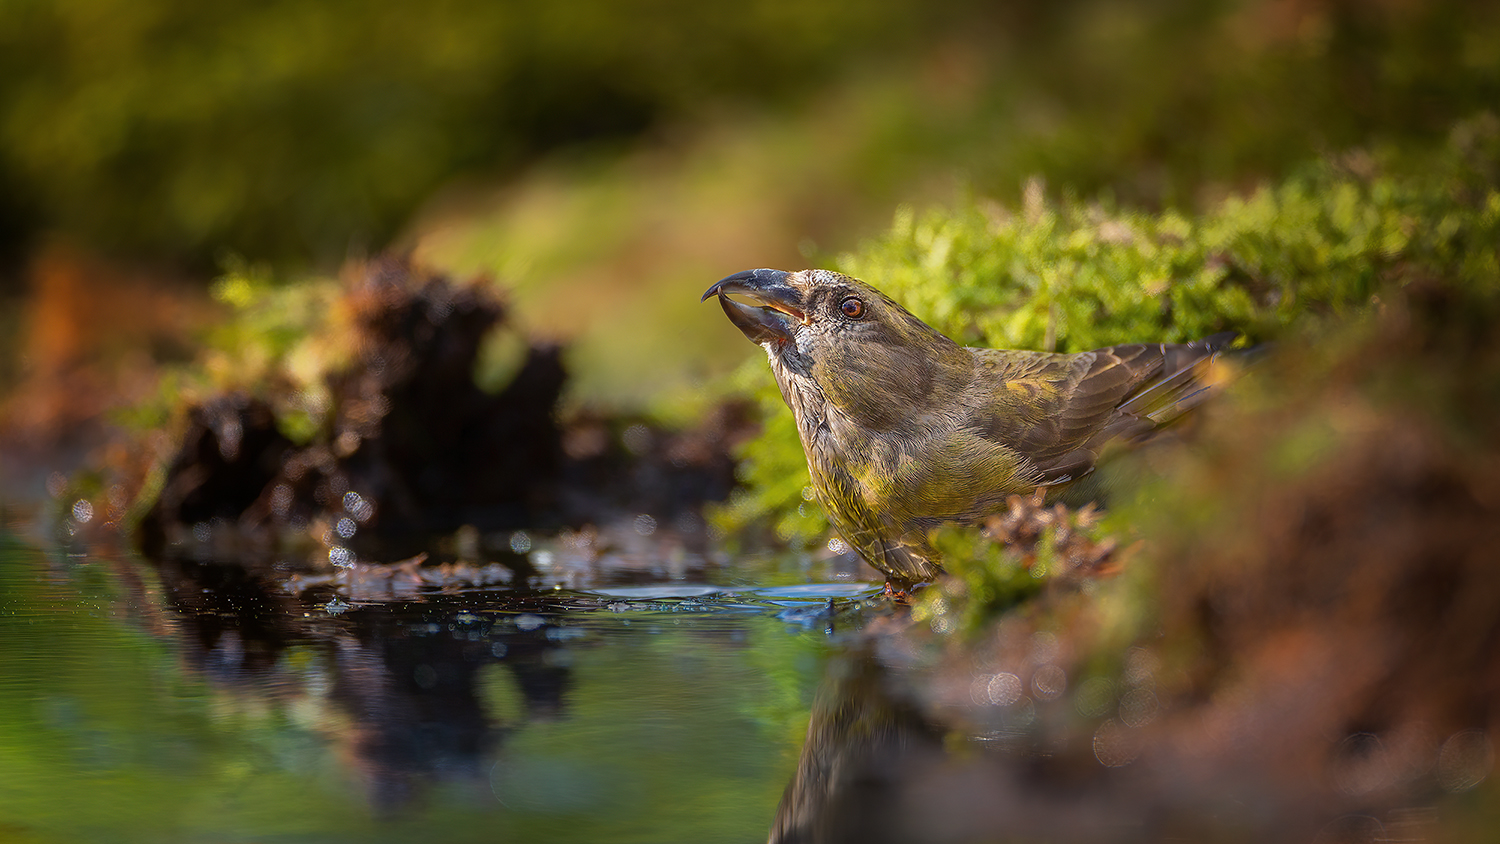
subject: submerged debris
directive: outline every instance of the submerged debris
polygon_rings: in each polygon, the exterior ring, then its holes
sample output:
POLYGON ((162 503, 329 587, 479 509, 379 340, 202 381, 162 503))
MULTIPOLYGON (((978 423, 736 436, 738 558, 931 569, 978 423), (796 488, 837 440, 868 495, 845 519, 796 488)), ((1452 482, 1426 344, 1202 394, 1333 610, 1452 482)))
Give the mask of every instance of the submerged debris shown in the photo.
POLYGON ((333 590, 353 601, 366 602, 413 598, 428 589, 450 590, 468 588, 492 588, 511 584, 514 578, 511 570, 498 564, 478 565, 463 562, 445 563, 428 567, 422 566, 429 556, 424 553, 396 563, 380 564, 352 562, 326 574, 294 574, 286 582, 287 591, 296 594, 324 590, 333 590))

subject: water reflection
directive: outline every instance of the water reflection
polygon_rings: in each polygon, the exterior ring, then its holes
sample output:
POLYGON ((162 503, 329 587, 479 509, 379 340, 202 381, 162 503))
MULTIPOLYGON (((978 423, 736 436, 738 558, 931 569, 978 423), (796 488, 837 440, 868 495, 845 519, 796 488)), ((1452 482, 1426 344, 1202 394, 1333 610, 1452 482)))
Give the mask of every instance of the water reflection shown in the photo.
MULTIPOLYGON (((766 833, 778 842, 1040 840, 1105 841, 1218 841, 1429 836, 1432 818, 1399 807, 1422 806, 1424 791, 1475 800, 1493 783, 1493 732, 1435 725, 1408 732, 1361 725, 1316 741, 1303 732, 1290 766, 1270 753, 1286 749, 1216 725, 1213 716, 1260 717, 1240 698, 1205 699, 1196 712, 1173 692, 1170 664, 1144 646, 1122 652, 1118 672, 1094 671, 1074 657, 1065 638, 1001 621, 1009 636, 967 654, 891 613, 869 584, 853 582, 758 586, 704 579, 642 583, 634 577, 586 591, 520 588, 452 592, 416 587, 380 602, 328 590, 290 592, 276 560, 171 559, 152 564, 76 546, 44 556, 0 535, 0 832, 18 829, 35 841, 114 840, 122 823, 141 841, 272 838, 303 840, 580 840, 743 841, 766 833)), ((1282 717, 1279 737, 1298 725, 1282 717)))
MULTIPOLYGON (((401 602, 352 604, 335 597, 320 605, 297 599, 270 576, 275 566, 169 559, 156 564, 185 663, 216 683, 254 694, 270 685, 330 708, 315 719, 365 785, 370 805, 384 815, 398 814, 431 783, 485 783, 491 758, 499 749, 505 736, 529 721, 563 716, 571 679, 563 629, 550 614, 531 612, 469 612, 473 598, 438 595, 401 602), (524 704, 509 723, 492 715, 481 691, 481 680, 492 665, 509 672, 524 704), (288 649, 294 646, 313 657, 317 669, 290 674, 283 671, 288 649), (322 681, 327 689, 307 688, 322 681)), ((523 609, 537 597, 524 593, 509 597, 513 607, 523 609)))
POLYGON ((810 844, 814 842, 875 842, 907 840, 901 800, 911 772, 942 757, 942 731, 930 723, 915 704, 895 691, 888 673, 869 652, 861 651, 832 661, 813 707, 810 726, 795 774, 779 805, 770 839, 773 844, 810 844))
MULTIPOLYGON (((1444 738, 1427 730, 1352 733, 1334 742, 1306 734, 1286 744, 1294 725, 1283 713, 1279 733, 1246 733, 1229 741, 1205 732, 1206 717, 1192 706, 1239 705, 1233 701, 1169 701, 1154 690, 1160 661, 1144 649, 1127 654, 1118 685, 1096 676, 1071 686, 1046 641, 1036 640, 1011 663, 953 658, 957 649, 890 623, 875 623, 851 648, 830 658, 814 704, 798 766, 779 804, 770 841, 774 844, 866 844, 1008 840, 1127 842, 1186 840, 1209 842, 1436 840, 1438 810, 1431 803, 1435 791, 1468 792, 1486 781, 1496 761, 1488 731, 1468 728, 1444 738), (1041 659, 1027 683, 1017 672, 1041 659)), ((1452 840, 1464 840, 1462 822, 1445 830, 1452 840)))
POLYGON ((771 844, 884 844, 888 842, 961 842, 983 840, 1135 840, 1141 830, 1114 790, 1117 784, 1108 770, 1056 752, 1047 730, 1039 728, 1036 708, 1014 673, 976 674, 970 689, 972 699, 945 702, 940 687, 951 681, 932 669, 931 660, 902 650, 911 644, 897 631, 860 638, 861 645, 831 658, 816 698, 797 768, 780 802, 770 838, 771 844))
POLYGON ((315 840, 408 840, 415 831, 456 841, 531 836, 552 840, 741 840, 763 836, 792 766, 809 696, 830 647, 829 627, 854 629, 868 584, 778 589, 679 583, 579 592, 517 589, 449 594, 429 590, 398 601, 366 602, 333 595, 293 595, 272 558, 249 563, 177 558, 151 565, 83 548, 50 558, 12 544, 0 551, 0 662, 10 704, 0 702, 0 747, 22 736, 49 736, 18 770, 34 790, 20 795, 0 771, 0 820, 43 841, 112 839, 108 827, 126 817, 144 841, 257 837, 293 829, 315 840), (111 784, 80 810, 65 800, 80 778, 106 776, 111 784), (177 750, 127 753, 110 750, 120 734, 139 745, 177 750), (184 810, 214 806, 194 818, 190 835, 181 824, 184 810), (22 622, 31 616, 59 621, 44 632, 22 622), (168 759, 176 785, 157 787, 168 759))
MULTIPOLYGON (((567 717, 575 650, 601 647, 606 636, 600 624, 579 618, 599 611, 618 618, 621 627, 665 613, 766 615, 808 629, 833 630, 837 606, 872 591, 867 584, 814 585, 752 590, 688 584, 604 588, 588 593, 517 589, 502 593, 426 594, 407 600, 350 603, 335 595, 319 606, 294 597, 275 579, 274 563, 208 562, 175 559, 157 564, 187 664, 219 684, 260 689, 268 675, 277 675, 287 649, 294 645, 316 655, 323 675, 331 681, 323 703, 334 710, 318 719, 364 785, 371 807, 383 815, 399 815, 432 784, 460 784, 472 791, 519 789, 504 760, 505 739, 532 723, 567 717), (492 703, 496 667, 508 674, 518 702, 501 717, 492 703)), ((693 638, 717 640, 719 647, 744 648, 743 630, 692 618, 693 638)), ((659 633, 661 624, 647 625, 640 635, 659 633)))
POLYGON ((525 703, 522 721, 562 716, 571 679, 567 661, 554 656, 562 647, 547 636, 548 626, 537 616, 535 624, 503 625, 460 610, 438 607, 416 612, 358 609, 346 613, 346 626, 332 636, 336 680, 331 698, 352 725, 344 739, 353 764, 367 784, 372 806, 384 813, 397 813, 428 783, 446 781, 484 783, 489 762, 507 734, 521 724, 505 723, 491 714, 479 690, 485 667, 498 661, 511 673, 525 703))

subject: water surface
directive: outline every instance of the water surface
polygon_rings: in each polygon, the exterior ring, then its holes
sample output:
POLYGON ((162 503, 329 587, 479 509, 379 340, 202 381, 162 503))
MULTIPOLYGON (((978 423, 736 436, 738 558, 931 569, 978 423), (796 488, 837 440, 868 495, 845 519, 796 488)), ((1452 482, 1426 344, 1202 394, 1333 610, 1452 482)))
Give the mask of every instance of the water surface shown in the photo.
POLYGON ((573 592, 520 590, 427 594, 381 605, 267 592, 228 568, 203 567, 189 581, 168 577, 130 553, 66 546, 45 547, 0 531, 0 841, 120 841, 462 841, 763 841, 795 766, 814 690, 843 628, 857 624, 869 583, 803 583, 771 588, 686 581, 573 592))

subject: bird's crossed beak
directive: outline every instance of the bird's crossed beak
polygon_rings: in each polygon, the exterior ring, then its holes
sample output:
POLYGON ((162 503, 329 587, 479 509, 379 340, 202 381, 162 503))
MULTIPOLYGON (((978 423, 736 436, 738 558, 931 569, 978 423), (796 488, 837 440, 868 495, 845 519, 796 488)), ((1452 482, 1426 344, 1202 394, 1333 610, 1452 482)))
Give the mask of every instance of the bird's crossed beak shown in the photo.
POLYGON ((789 282, 789 274, 783 271, 763 268, 735 273, 715 283, 702 295, 701 302, 716 294, 726 315, 747 338, 756 343, 763 343, 772 340, 783 342, 791 340, 797 323, 806 325, 809 321, 803 309, 802 292, 789 282), (755 301, 763 307, 744 305, 729 298, 728 294, 739 294, 755 301))

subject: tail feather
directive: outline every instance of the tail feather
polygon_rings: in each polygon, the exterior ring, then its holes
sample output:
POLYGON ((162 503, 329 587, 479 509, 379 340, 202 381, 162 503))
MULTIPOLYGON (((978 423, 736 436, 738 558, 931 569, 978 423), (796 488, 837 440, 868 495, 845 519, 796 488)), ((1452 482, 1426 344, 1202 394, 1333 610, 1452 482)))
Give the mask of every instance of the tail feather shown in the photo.
POLYGON ((1186 344, 1162 346, 1161 377, 1148 381, 1144 386, 1120 404, 1117 410, 1121 415, 1149 421, 1156 427, 1168 424, 1199 405, 1214 392, 1222 377, 1214 371, 1215 365, 1237 336, 1232 333, 1223 333, 1186 344))

